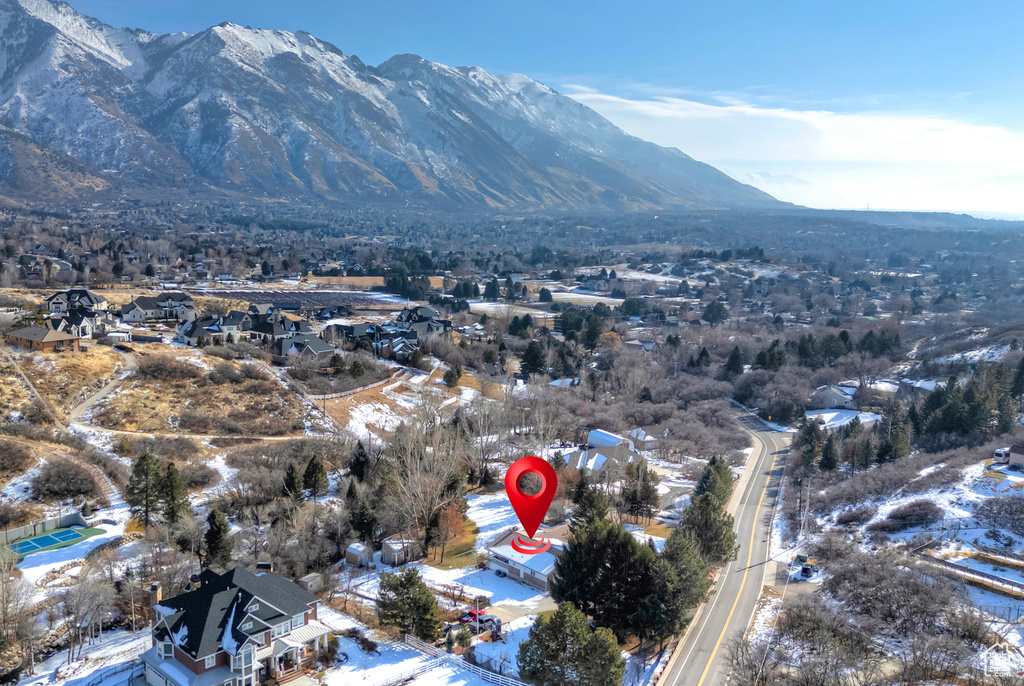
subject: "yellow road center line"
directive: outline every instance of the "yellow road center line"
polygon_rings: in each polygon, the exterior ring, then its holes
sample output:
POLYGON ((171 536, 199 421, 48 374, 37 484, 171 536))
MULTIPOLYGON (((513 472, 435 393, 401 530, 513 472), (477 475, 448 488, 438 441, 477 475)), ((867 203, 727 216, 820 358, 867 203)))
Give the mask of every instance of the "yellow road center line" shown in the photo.
POLYGON ((741 583, 732 606, 720 634, 699 680, 697 686, 703 686, 716 655, 726 634, 746 583, 752 559, 754 539, 757 531, 757 520, 770 483, 771 475, 775 468, 778 455, 778 449, 775 440, 770 438, 774 452, 771 469, 759 499, 755 513, 755 517, 748 546, 748 556, 741 583))

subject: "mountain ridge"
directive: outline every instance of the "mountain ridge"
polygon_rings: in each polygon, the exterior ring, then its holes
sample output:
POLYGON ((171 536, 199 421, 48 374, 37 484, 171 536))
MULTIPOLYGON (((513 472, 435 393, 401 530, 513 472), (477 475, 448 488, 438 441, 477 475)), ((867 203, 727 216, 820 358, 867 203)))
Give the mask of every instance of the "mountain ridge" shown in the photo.
POLYGON ((449 67, 409 54, 397 55, 374 67, 309 33, 247 28, 227 21, 194 34, 158 34, 139 29, 118 29, 77 12, 67 3, 48 0, 0 0, 0 124, 29 138, 37 147, 73 158, 116 188, 211 189, 263 198, 304 199, 352 204, 390 202, 454 209, 537 210, 771 209, 789 206, 673 148, 664 148, 623 132, 589 108, 522 74, 494 75, 479 67, 449 67))

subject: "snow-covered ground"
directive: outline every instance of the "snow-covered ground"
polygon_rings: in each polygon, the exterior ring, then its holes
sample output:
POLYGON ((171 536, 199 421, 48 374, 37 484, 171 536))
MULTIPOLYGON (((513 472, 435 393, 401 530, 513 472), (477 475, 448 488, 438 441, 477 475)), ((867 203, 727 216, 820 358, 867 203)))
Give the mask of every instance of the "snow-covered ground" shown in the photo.
POLYGON ((1009 345, 986 346, 985 347, 953 354, 937 358, 933 361, 940 364, 949 364, 957 362, 965 362, 971 364, 981 362, 993 362, 1001 360, 1009 351, 1009 345))
POLYGON ((870 424, 881 420, 881 415, 875 413, 865 412, 859 412, 855 410, 814 410, 805 412, 805 416, 808 421, 815 421, 824 422, 823 428, 828 429, 835 429, 850 423, 855 418, 859 419, 861 424, 870 424))

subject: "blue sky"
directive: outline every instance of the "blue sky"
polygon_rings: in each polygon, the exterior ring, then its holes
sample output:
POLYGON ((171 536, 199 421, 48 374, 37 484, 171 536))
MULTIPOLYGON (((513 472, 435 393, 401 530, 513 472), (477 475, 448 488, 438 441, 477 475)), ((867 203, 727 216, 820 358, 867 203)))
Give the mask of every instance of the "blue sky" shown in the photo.
POLYGON ((522 72, 578 98, 633 134, 680 149, 782 198, 822 207, 933 209, 1024 215, 1024 3, 920 1, 798 2, 709 2, 449 1, 324 2, 319 0, 176 1, 72 0, 74 8, 111 24, 160 31, 197 31, 225 20, 265 28, 304 29, 373 65, 404 51, 451 65, 478 65, 497 73, 522 72))

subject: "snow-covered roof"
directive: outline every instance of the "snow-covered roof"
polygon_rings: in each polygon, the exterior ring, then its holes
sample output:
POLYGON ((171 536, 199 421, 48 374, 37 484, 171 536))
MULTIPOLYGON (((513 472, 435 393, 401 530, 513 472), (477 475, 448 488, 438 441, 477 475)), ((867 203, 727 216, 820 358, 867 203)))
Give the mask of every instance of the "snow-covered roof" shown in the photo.
MULTIPOLYGON (((526 555, 515 550, 508 544, 504 544, 488 548, 489 553, 506 558, 518 567, 532 571, 547 577, 554 571, 557 558, 550 550, 540 553, 526 555)), ((556 539, 551 539, 551 547, 561 550, 562 542, 556 539)))
POLYGON ((628 442, 628 440, 622 436, 605 430, 596 429, 589 432, 587 441, 589 446, 594 447, 614 447, 628 442))
POLYGON ((362 555, 366 551, 367 547, 366 545, 358 542, 350 544, 346 549, 346 551, 357 555, 362 555))

